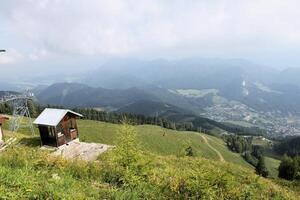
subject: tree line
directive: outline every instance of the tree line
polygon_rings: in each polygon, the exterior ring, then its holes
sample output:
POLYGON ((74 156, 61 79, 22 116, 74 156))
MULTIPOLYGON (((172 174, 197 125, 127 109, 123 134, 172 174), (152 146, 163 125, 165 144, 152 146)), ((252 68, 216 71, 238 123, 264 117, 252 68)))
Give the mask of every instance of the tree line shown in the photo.
MULTIPOLYGON (((192 131, 205 133, 210 134, 210 131, 203 128, 199 126, 195 127, 192 122, 175 122, 161 117, 151 116, 147 116, 139 114, 123 113, 109 112, 105 111, 101 111, 91 108, 72 108, 73 111, 82 114, 86 120, 91 120, 100 121, 117 124, 121 124, 124 119, 125 119, 133 125, 156 125, 168 129, 183 131, 192 131)), ((43 106, 31 100, 27 101, 28 107, 31 117, 35 118, 46 108, 51 108, 66 109, 62 106, 51 105, 47 105, 43 106)), ((0 103, 0 113, 12 114, 13 110, 11 105, 8 103, 0 103)))
POLYGON ((289 180, 300 180, 300 156, 290 157, 285 154, 283 157, 281 162, 279 168, 278 167, 279 172, 278 176, 281 178, 283 178, 289 180))
POLYGON ((265 165, 264 155, 262 147, 261 147, 257 145, 253 145, 253 136, 247 137, 235 135, 225 135, 224 138, 228 148, 232 151, 241 154, 244 159, 250 164, 254 166, 256 169, 257 174, 258 174, 264 177, 267 177, 269 173, 265 165))
POLYGON ((299 136, 297 137, 293 137, 287 138, 283 140, 277 145, 274 148, 274 150, 278 153, 282 155, 286 154, 291 157, 300 156, 300 138, 299 136))
POLYGON ((279 177, 282 178, 289 180, 300 180, 300 138, 299 136, 297 137, 293 137, 287 138, 281 141, 278 145, 274 146, 274 150, 278 153, 282 155, 283 155, 279 168, 279 177))

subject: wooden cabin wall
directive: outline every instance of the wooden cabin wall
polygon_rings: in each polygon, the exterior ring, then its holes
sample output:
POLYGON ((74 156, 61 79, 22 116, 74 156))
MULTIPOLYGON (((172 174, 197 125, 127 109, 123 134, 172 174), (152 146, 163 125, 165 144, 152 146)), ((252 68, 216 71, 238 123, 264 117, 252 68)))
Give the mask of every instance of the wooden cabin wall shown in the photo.
POLYGON ((65 136, 66 141, 68 142, 74 139, 78 138, 78 133, 76 120, 75 116, 71 114, 67 114, 60 122, 57 128, 59 133, 61 131, 65 136), (76 129, 71 134, 70 129, 71 128, 72 128, 76 129))

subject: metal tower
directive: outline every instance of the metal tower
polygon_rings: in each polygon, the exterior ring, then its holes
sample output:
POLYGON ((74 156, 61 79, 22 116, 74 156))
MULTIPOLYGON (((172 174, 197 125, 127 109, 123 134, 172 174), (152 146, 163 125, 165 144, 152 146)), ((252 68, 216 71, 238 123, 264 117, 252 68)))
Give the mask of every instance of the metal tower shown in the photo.
POLYGON ((35 134, 33 125, 32 121, 28 107, 28 101, 33 99, 33 94, 28 91, 27 91, 22 94, 18 95, 8 95, 3 97, 2 100, 0 98, 0 102, 7 102, 11 104, 13 108, 13 114, 9 127, 12 132, 16 132, 19 128, 24 127, 25 129, 25 127, 29 128, 31 132, 33 135, 35 134), (27 118, 25 124, 22 123, 25 116, 27 118))

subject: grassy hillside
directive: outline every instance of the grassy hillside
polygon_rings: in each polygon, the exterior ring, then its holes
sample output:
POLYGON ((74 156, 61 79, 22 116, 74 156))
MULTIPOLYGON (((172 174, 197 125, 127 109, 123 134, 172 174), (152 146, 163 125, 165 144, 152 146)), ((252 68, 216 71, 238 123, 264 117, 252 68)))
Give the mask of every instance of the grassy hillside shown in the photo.
MULTIPOLYGON (((217 152, 221 154, 225 161, 241 165, 241 166, 253 169, 253 167, 242 158, 239 153, 234 153, 227 148, 226 145, 222 139, 209 135, 196 132, 178 131, 171 130, 162 128, 158 126, 148 125, 136 126, 138 141, 142 144, 141 147, 145 150, 160 155, 180 155, 184 154, 184 150, 189 146, 193 148, 195 155, 198 156, 219 161, 220 159, 217 152), (214 149, 210 148, 205 141, 203 137, 205 137, 209 143, 214 149)), ((82 141, 102 143, 105 144, 115 145, 117 138, 117 131, 121 125, 89 120, 78 120, 78 124, 80 133, 80 138, 82 141)), ((267 157, 265 161, 267 167, 270 172, 270 176, 276 178, 278 171, 277 169, 279 165, 280 161, 270 157, 267 157)), ((32 135, 27 127, 26 129, 21 129, 18 131, 26 135, 32 135)), ((8 123, 5 123, 4 128, 8 129, 8 123)), ((37 136, 39 130, 35 129, 37 136)))
POLYGON ((278 177, 278 168, 280 164, 281 161, 270 157, 268 157, 266 155, 265 159, 265 163, 267 168, 269 172, 269 176, 274 178, 278 177))
POLYGON ((132 144, 140 143, 141 150, 148 150, 152 152, 142 151, 135 146, 125 154, 117 150, 121 144, 127 148, 128 140, 119 140, 121 126, 112 124, 90 121, 79 121, 80 132, 83 139, 89 141, 99 142, 118 145, 116 150, 112 150, 98 158, 98 162, 88 163, 79 160, 69 161, 49 156, 48 152, 40 151, 38 137, 29 135, 23 130, 24 134, 6 132, 6 137, 17 137, 17 142, 5 151, 0 154, 0 195, 2 199, 138 199, 297 199, 299 194, 288 187, 260 177, 255 174, 252 169, 240 166, 242 162, 236 155, 228 152, 221 139, 197 133, 163 130, 159 127, 147 126, 136 126, 137 137, 132 144), (186 147, 185 144, 192 145, 198 157, 188 157, 180 155, 181 146, 186 147), (240 165, 233 164, 229 162, 221 162, 216 152, 220 152, 225 160, 230 160, 240 165), (131 162, 124 165, 120 164, 125 160, 131 162), (200 140, 200 145, 196 142, 200 140), (180 154, 176 156, 170 154, 180 154), (166 131, 165 136, 162 135, 166 131))
POLYGON ((277 178, 278 176, 278 168, 280 164, 281 160, 281 155, 277 154, 273 149, 273 144, 274 146, 275 141, 272 141, 264 139, 260 137, 254 137, 253 140, 253 145, 257 145, 262 147, 264 149, 265 159, 265 163, 267 168, 269 172, 269 176, 273 178, 277 178))
MULTIPOLYGON (((205 141, 203 137, 207 138, 208 142, 218 151, 220 152, 226 161, 235 163, 241 165, 245 167, 251 168, 251 166, 241 158, 239 154, 233 153, 227 149, 224 142, 220 139, 215 137, 200 133, 195 132, 177 131, 162 128, 157 126, 147 125, 141 125, 136 127, 138 139, 143 149, 154 153, 160 155, 179 155, 183 153, 184 149, 191 145, 193 149, 195 154, 195 155, 210 159, 219 160, 219 157, 215 150, 210 147, 205 141)), ((117 140, 117 131, 120 125, 102 122, 86 120, 79 120, 80 139, 89 142, 97 142, 101 143, 114 145, 117 140)))
MULTIPOLYGON (((143 154, 141 162, 138 167, 144 169, 142 174, 137 173, 132 176, 128 176, 127 172, 114 170, 120 166, 111 160, 115 155, 111 152, 99 158, 99 162, 91 163, 87 163, 80 161, 67 161, 49 156, 47 152, 40 151, 37 146, 28 146, 28 144, 22 143, 0 154, 0 194, 2 199, 104 199, 139 199, 143 198, 152 199, 184 199, 188 198, 207 199, 297 199, 297 194, 266 179, 258 177, 252 171, 233 164, 219 162, 199 157, 195 158, 168 156, 158 156, 151 154, 143 154), (120 176, 126 184, 116 184, 115 179, 120 176)), ((31 137, 19 134, 17 134, 19 140, 26 138, 29 142, 31 137)))

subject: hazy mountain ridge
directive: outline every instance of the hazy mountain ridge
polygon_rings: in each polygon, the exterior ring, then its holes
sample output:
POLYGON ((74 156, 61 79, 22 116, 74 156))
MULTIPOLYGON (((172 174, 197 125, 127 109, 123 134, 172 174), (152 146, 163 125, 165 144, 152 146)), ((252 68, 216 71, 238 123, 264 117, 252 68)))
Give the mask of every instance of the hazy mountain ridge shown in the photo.
POLYGON ((165 103, 161 102, 145 100, 140 100, 127 105, 126 105, 117 110, 117 112, 122 113, 128 113, 139 114, 149 116, 167 116, 171 114, 179 114, 188 113, 192 113, 188 111, 170 104, 165 103))
POLYGON ((155 104, 146 104, 157 112, 165 109, 158 104, 167 104, 184 110, 196 116, 201 116, 222 122, 231 121, 244 121, 255 126, 268 127, 270 134, 275 131, 286 133, 300 134, 300 130, 292 124, 298 124, 300 120, 293 118, 291 124, 290 116, 300 118, 300 86, 297 81, 297 75, 300 71, 296 69, 287 69, 282 71, 255 64, 246 60, 236 59, 232 60, 220 59, 189 58, 175 61, 169 61, 162 59, 148 61, 133 59, 120 59, 110 61, 86 75, 82 75, 82 83, 63 83, 55 84, 45 88, 40 86, 35 93, 40 102, 46 104, 62 105, 70 107, 98 107, 116 111, 126 109, 145 114, 154 114, 148 109, 144 109, 138 101, 159 102, 155 104))
POLYGON ((92 107, 111 106, 117 108, 131 103, 140 100, 144 99, 151 100, 157 100, 156 98, 137 88, 133 88, 122 90, 116 90, 100 88, 94 88, 84 84, 78 83, 57 83, 48 87, 37 94, 37 97, 40 102, 45 104, 60 105, 71 107, 92 107))
MULTIPOLYGON (((300 107, 293 103, 300 100, 297 78, 297 73, 300 77, 300 70, 294 69, 287 69, 282 71, 258 65, 249 61, 240 59, 216 59, 194 58, 189 58, 175 61, 168 61, 163 59, 159 59, 151 61, 145 61, 133 59, 120 59, 109 62, 103 65, 85 78, 85 83, 90 85, 116 89, 127 89, 133 87, 138 87, 162 99, 166 102, 170 102, 174 97, 168 92, 158 90, 170 89, 174 90, 179 89, 194 89, 199 90, 212 89, 219 90, 218 95, 229 100, 238 101, 252 108, 266 112, 281 112, 284 114, 296 114, 300 113, 300 107), (148 85, 154 86, 154 92, 148 85), (262 87, 266 88, 269 90, 262 90, 262 87), (295 89, 289 90, 290 86, 295 89), (289 80, 289 76, 294 77, 289 80)), ((179 101, 188 108, 193 107, 192 110, 200 111, 205 107, 212 105, 212 102, 205 96, 192 103, 183 98, 179 101), (188 107, 187 104, 192 104, 188 107)))
MULTIPOLYGON (((165 88, 176 89, 180 88, 185 89, 195 89, 222 88, 222 86, 228 84, 234 79, 241 78, 239 79, 253 80, 263 82, 271 82, 273 75, 279 72, 270 68, 263 67, 245 60, 208 59, 190 58, 176 61, 169 61, 161 59, 150 61, 144 61, 132 59, 121 59, 106 63, 88 75, 85 79, 85 83, 102 87, 111 88, 118 83, 118 77, 124 77, 120 81, 121 84, 126 78, 128 83, 131 79, 133 84, 128 87, 140 86, 143 82, 144 86, 151 84, 165 88), (109 77, 109 82, 104 82, 108 79, 105 77, 109 77), (109 83, 113 81, 113 86, 109 83), (136 84, 133 82, 139 80, 136 84)), ((120 83, 117 88, 123 87, 120 83)))

